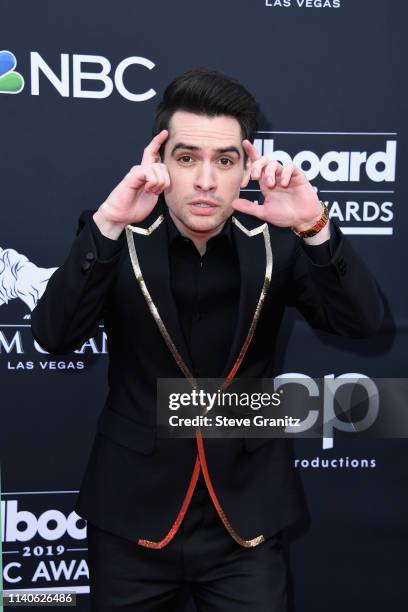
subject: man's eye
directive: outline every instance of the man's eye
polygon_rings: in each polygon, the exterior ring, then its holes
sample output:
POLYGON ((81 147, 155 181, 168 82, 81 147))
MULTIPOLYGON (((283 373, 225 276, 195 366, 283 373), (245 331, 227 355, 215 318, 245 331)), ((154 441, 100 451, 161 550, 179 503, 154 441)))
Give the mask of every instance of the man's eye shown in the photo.
POLYGON ((178 161, 181 161, 183 163, 189 163, 192 159, 193 158, 189 155, 183 155, 178 158, 178 161))
POLYGON ((231 159, 227 158, 220 158, 219 160, 221 164, 222 165, 226 167, 227 167, 234 164, 233 163, 231 159))

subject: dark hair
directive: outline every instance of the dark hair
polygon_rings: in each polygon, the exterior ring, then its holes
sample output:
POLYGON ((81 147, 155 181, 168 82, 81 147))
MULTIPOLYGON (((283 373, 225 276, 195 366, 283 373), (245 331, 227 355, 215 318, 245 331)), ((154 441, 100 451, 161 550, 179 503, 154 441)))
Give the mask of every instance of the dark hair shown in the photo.
POLYGON ((153 126, 153 135, 157 134, 164 129, 168 129, 172 115, 179 110, 187 111, 211 117, 222 115, 232 116, 239 122, 243 139, 247 139, 253 142, 258 125, 259 104, 241 83, 220 71, 201 68, 187 71, 177 77, 169 84, 164 92, 162 100, 158 105, 153 126))

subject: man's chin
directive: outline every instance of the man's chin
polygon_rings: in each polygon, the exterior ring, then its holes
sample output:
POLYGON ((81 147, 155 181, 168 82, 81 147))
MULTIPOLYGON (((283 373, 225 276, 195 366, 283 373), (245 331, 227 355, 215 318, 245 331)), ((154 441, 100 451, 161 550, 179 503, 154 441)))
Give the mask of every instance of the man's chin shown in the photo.
POLYGON ((189 215, 188 219, 184 219, 184 224, 192 231, 202 233, 206 233, 215 230, 224 224, 228 217, 208 217, 203 216, 201 217, 197 216, 191 217, 189 215))

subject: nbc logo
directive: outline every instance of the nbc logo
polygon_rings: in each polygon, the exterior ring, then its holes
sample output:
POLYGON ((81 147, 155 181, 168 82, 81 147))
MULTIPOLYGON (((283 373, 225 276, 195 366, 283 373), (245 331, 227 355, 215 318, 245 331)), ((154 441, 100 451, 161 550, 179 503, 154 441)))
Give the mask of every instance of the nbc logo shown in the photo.
POLYGON ((0 53, 0 93, 16 94, 21 92, 24 87, 24 79, 22 75, 14 70, 17 64, 16 57, 9 51, 3 49, 0 53))

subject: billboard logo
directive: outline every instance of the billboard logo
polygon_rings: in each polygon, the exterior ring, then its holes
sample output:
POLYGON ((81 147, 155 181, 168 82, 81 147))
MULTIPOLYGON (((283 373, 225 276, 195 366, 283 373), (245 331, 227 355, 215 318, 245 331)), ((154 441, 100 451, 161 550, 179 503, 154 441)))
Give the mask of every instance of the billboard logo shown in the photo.
POLYGON ((284 164, 292 163, 300 168, 310 181, 319 176, 328 183, 339 182, 360 182, 364 177, 375 183, 395 181, 397 143, 395 139, 387 139, 385 143, 385 149, 377 150, 372 152, 347 150, 329 150, 320 155, 311 150, 302 150, 297 152, 292 157, 287 151, 276 149, 275 138, 260 140, 256 140, 255 145, 267 158, 277 160, 284 164))
POLYGON ((24 79, 22 75, 14 70, 16 69, 17 62, 16 58, 12 52, 3 49, 0 53, 0 93, 16 94, 21 92, 24 87, 24 79))
POLYGON ((0 509, 0 536, 3 543, 3 584, 5 592, 9 590, 23 591, 28 589, 37 590, 69 591, 79 593, 89 593, 86 536, 87 536, 86 523, 72 508, 72 496, 76 491, 41 492, 3 493, 0 509))
MULTIPOLYGON (((329 209, 330 218, 339 221, 342 233, 364 235, 385 235, 392 236, 395 212, 395 184, 397 173, 397 132, 334 132, 259 131, 254 143, 260 154, 268 158, 277 160, 284 165, 291 163, 300 168, 309 181, 317 181, 314 186, 329 209)), ((259 189, 245 189, 256 194, 259 189)))
POLYGON ((86 535, 86 526, 78 527, 78 521, 85 522, 73 510, 67 517, 62 511, 54 509, 48 509, 40 514, 38 517, 33 513, 26 510, 18 510, 18 500, 12 499, 7 501, 1 501, 1 515, 5 517, 2 527, 2 540, 4 543, 13 542, 26 542, 40 536, 43 540, 52 541, 59 540, 67 534, 73 539, 78 540, 85 539, 86 535))

